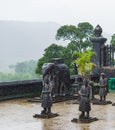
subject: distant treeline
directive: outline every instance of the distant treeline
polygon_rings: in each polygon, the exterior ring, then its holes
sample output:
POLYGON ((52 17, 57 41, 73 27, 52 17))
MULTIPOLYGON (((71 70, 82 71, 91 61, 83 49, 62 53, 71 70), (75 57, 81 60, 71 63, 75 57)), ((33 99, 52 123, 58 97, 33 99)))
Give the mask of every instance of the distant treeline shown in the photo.
POLYGON ((37 61, 32 60, 28 61, 20 62, 15 65, 10 65, 9 68, 10 71, 6 72, 0 72, 0 82, 12 81, 23 80, 36 79, 40 77, 40 76, 35 74, 35 70, 37 63, 37 61))

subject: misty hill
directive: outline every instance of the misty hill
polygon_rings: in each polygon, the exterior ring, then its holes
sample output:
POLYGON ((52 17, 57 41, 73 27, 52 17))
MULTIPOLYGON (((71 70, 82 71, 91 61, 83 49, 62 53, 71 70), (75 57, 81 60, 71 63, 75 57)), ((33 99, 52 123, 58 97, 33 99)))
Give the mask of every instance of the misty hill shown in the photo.
POLYGON ((59 42, 55 40, 56 31, 61 25, 58 24, 53 22, 39 23, 41 22, 26 22, 8 21, 0 21, 0 60, 0 68, 4 68, 9 65, 14 64, 18 62, 25 61, 33 59, 36 60, 40 58, 44 52, 44 49, 53 43, 59 43, 59 42))
MULTIPOLYGON (((0 70, 9 66, 10 65, 15 64, 18 62, 27 61, 32 59, 35 60, 39 59, 43 55, 44 51, 44 49, 53 43, 60 44, 65 44, 65 42, 61 41, 57 41, 56 42, 55 37, 57 30, 61 25, 54 22, 30 22, 12 21, 0 21, 0 61, 0 70)), ((110 39, 110 35, 109 34, 108 36, 106 32, 106 37, 104 33, 103 36, 107 38, 109 37, 110 39)))

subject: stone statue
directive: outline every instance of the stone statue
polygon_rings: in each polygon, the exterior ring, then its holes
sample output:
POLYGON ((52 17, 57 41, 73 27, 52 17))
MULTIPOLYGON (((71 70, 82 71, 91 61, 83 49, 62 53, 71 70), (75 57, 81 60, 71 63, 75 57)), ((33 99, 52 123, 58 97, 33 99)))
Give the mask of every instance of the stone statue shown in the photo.
POLYGON ((84 79, 83 84, 81 87, 81 90, 80 88, 79 94, 81 98, 80 99, 79 107, 79 111, 81 111, 81 113, 79 117, 79 119, 85 119, 83 118, 88 119, 89 117, 89 112, 91 109, 90 101, 92 98, 92 88, 89 84, 89 80, 88 79, 84 79), (86 111, 86 116, 85 114, 86 111))
POLYGON ((97 37, 101 37, 102 31, 102 29, 100 25, 97 25, 94 30, 94 36, 97 37))
POLYGON ((51 78, 50 78, 53 84, 53 88, 52 92, 53 96, 54 97, 62 95, 68 95, 70 92, 70 74, 69 69, 66 64, 63 63, 61 58, 53 58, 52 61, 52 63, 44 63, 42 67, 43 78, 46 74, 48 74, 49 73, 51 78))
POLYGON ((68 66, 63 63, 59 63, 55 65, 54 75, 55 79, 56 79, 54 83, 56 88, 55 90, 55 94, 58 95, 68 95, 70 92, 70 75, 69 68, 67 67, 68 66))
POLYGON ((52 78, 52 75, 54 64, 50 63, 49 64, 45 64, 42 69, 43 75, 43 86, 42 90, 41 97, 42 100, 41 105, 43 108, 43 109, 40 114, 37 114, 33 115, 33 117, 38 118, 50 118, 54 117, 59 116, 57 113, 53 113, 51 112, 52 102, 52 90, 54 86, 52 78))
POLYGON ((103 73, 100 74, 99 87, 100 87, 99 90, 100 101, 105 101, 106 100, 107 90, 108 92, 107 87, 107 81, 105 77, 105 74, 103 73))
POLYGON ((51 92, 52 94, 52 85, 50 77, 51 79, 50 75, 51 77, 50 73, 48 74, 46 74, 43 79, 43 87, 41 95, 42 99, 42 102, 41 107, 42 105, 43 109, 41 113, 42 114, 51 114, 52 99, 51 92))

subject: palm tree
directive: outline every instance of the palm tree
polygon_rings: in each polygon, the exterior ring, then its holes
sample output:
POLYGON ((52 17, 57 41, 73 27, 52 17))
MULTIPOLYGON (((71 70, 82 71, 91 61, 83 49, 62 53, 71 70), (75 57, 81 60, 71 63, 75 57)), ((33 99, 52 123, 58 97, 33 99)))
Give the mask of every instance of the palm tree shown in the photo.
POLYGON ((90 77, 93 67, 96 66, 92 61, 91 63, 91 59, 94 54, 95 56, 95 52, 94 52, 90 50, 86 50, 83 52, 74 52, 72 56, 74 57, 78 56, 77 57, 74 62, 75 63, 78 65, 78 72, 81 76, 82 74, 82 77, 86 77, 84 76, 89 75, 90 77))

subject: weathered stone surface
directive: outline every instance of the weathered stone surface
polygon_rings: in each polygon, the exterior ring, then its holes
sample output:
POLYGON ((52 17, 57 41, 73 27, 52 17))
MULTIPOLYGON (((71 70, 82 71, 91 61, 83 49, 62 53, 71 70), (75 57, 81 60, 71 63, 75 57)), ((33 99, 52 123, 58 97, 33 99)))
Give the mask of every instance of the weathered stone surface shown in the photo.
POLYGON ((112 102, 110 101, 103 101, 95 100, 91 102, 93 103, 91 104, 98 105, 103 105, 112 104, 112 102))
POLYGON ((115 106, 115 103, 113 103, 112 106, 115 106))
MULTIPOLYGON (((33 115, 41 112, 42 108, 41 107, 41 103, 31 102, 27 102, 27 99, 17 99, 15 100, 10 100, 2 102, 0 102, 0 130, 90 130, 114 130, 115 128, 115 107, 111 105, 113 104, 102 106, 104 105, 92 105, 92 109, 90 115, 92 117, 96 117, 100 120, 89 123, 75 123, 70 121, 74 118, 78 118, 78 117, 80 113, 78 110, 78 104, 68 103, 69 101, 57 103, 52 106, 52 112, 57 113, 60 115, 54 118, 45 119, 41 118, 33 118, 33 115)), ((110 100, 114 103, 115 103, 115 93, 109 93, 107 97, 110 100)), ((97 96, 96 99, 98 96, 97 94, 97 96)))
POLYGON ((42 85, 42 80, 40 79, 38 80, 28 80, 20 81, 8 82, 4 82, 0 83, 0 101, 2 100, 15 99, 13 98, 28 97, 38 95, 41 93, 42 85))
POLYGON ((95 117, 95 118, 90 117, 88 118, 84 119, 86 118, 82 119, 73 118, 71 121, 77 123, 90 123, 98 120, 99 119, 95 117))
POLYGON ((49 114, 36 114, 32 116, 35 118, 45 118, 43 119, 49 118, 53 118, 59 116, 59 114, 55 113, 51 113, 49 114))

